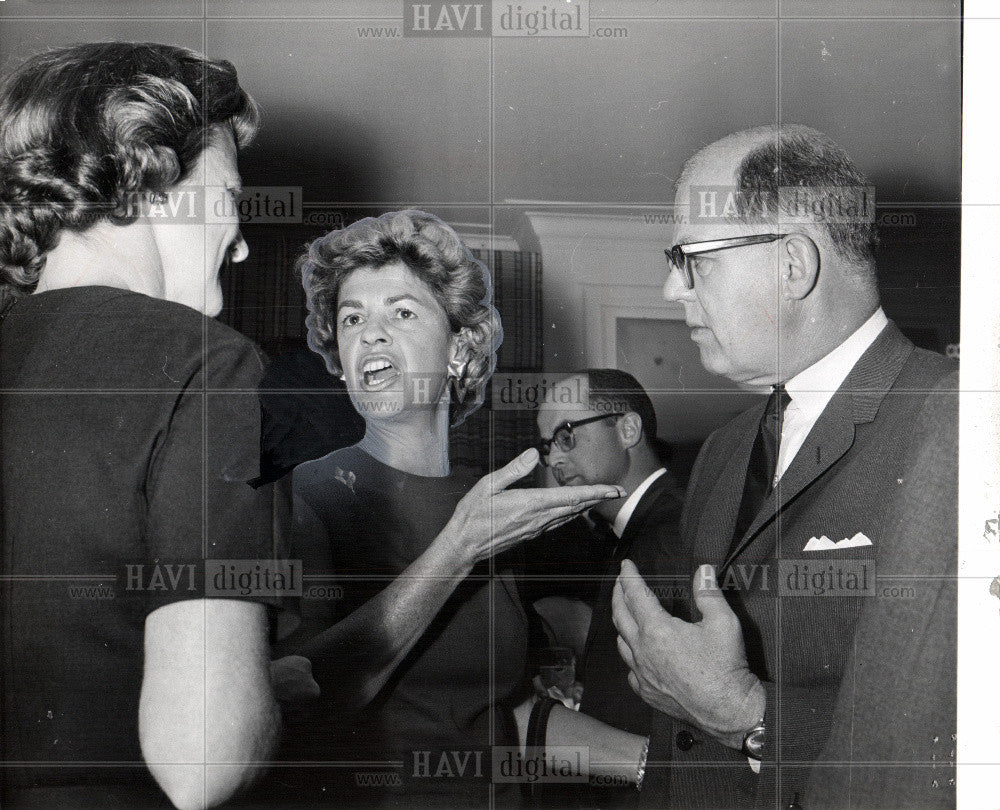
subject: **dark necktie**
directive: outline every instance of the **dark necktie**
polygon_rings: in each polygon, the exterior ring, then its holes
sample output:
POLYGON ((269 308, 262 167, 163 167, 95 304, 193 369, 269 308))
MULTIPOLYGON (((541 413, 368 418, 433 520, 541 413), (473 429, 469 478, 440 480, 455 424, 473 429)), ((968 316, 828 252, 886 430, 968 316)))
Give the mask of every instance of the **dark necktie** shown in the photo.
POLYGON ((771 491, 776 469, 784 412, 790 401, 790 397, 782 384, 774 385, 760 422, 756 439, 751 452, 743 493, 733 538, 730 547, 730 554, 737 547, 771 491))

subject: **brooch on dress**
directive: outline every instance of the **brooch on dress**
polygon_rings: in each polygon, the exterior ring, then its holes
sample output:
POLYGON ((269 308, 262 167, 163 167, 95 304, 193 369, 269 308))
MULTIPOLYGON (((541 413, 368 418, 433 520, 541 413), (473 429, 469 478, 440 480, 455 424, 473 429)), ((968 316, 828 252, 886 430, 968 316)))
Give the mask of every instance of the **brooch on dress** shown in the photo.
POLYGON ((339 467, 335 467, 335 479, 349 488, 352 494, 356 494, 354 488, 354 484, 356 480, 356 474, 352 471, 345 471, 339 467))

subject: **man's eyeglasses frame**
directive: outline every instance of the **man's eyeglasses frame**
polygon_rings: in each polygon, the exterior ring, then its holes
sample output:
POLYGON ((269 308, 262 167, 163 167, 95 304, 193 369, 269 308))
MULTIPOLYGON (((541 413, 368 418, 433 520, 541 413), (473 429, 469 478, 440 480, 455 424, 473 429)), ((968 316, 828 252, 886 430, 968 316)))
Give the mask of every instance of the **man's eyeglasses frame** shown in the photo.
POLYGON ((766 233, 706 241, 676 244, 664 250, 666 256, 672 268, 678 271, 686 289, 690 290, 694 289, 694 271, 689 258, 697 255, 734 248, 776 241, 790 235, 787 233, 766 233))
POLYGON ((548 456, 553 443, 563 452, 570 452, 575 446, 575 441, 574 429, 587 424, 610 418, 619 418, 625 415, 624 413, 612 413, 594 416, 578 420, 562 422, 555 430, 551 438, 542 440, 534 445, 538 452, 543 466, 548 466, 548 456), (561 434, 565 435, 564 439, 559 438, 561 434))

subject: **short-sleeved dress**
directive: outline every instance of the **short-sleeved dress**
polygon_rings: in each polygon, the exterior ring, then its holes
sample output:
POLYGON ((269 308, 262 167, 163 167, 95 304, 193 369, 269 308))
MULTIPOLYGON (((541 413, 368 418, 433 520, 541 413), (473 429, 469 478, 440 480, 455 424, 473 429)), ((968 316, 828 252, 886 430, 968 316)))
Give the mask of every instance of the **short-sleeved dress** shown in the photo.
MULTIPOLYGON (((2 490, 2 584, 0 590, 3 707, 0 781, 4 786, 3 806, 115 807, 169 807, 145 766, 139 746, 137 715, 142 674, 144 622, 148 614, 164 604, 203 596, 208 560, 272 558, 271 492, 247 483, 259 475, 260 415, 256 386, 263 366, 252 344, 241 335, 187 307, 118 289, 89 286, 44 292, 18 301, 0 324, 0 486, 2 490)), ((232 593, 235 598, 257 600, 255 595, 232 593)))
MULTIPOLYGON (((458 587, 377 698, 357 717, 345 720, 321 704, 307 719, 288 730, 300 752, 309 751, 308 759, 340 764, 314 770, 316 796, 333 795, 341 805, 384 804, 407 806, 488 807, 491 746, 516 746, 517 737, 510 709, 501 705, 521 681, 525 667, 527 623, 508 562, 499 557, 493 567, 481 563, 458 587), (389 773, 380 780, 370 774, 389 773)), ((419 556, 443 528, 476 479, 456 471, 445 477, 423 477, 386 466, 355 446, 298 466, 294 474, 295 553, 303 558, 303 622, 327 627, 373 598, 419 556)), ((494 786, 498 805, 517 805, 520 786, 501 783, 494 786)))

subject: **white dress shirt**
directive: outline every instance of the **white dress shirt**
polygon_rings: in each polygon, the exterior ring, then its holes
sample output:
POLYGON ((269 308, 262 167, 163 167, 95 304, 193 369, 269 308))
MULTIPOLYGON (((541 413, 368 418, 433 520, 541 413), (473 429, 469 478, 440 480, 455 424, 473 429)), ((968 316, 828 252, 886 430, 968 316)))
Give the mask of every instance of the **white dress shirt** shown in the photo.
POLYGON ((774 484, 781 478, 802 446, 809 433, 835 393, 864 353, 876 339, 889 322, 880 306, 870 318, 840 345, 821 359, 786 382, 785 387, 791 399, 784 413, 774 484))
POLYGON ((612 531, 620 539, 634 511, 642 497, 656 479, 666 473, 666 469, 661 467, 646 478, 629 496, 617 514, 611 526, 612 531))

